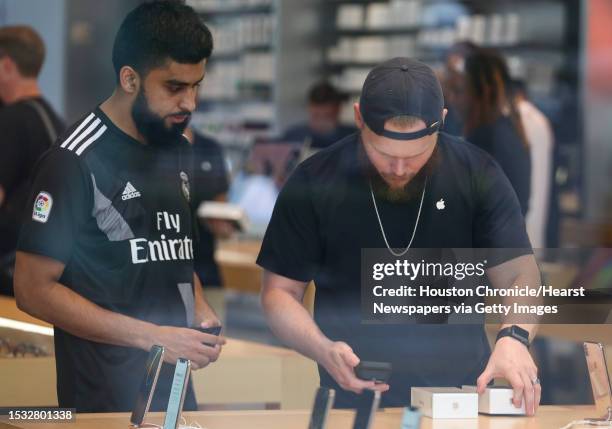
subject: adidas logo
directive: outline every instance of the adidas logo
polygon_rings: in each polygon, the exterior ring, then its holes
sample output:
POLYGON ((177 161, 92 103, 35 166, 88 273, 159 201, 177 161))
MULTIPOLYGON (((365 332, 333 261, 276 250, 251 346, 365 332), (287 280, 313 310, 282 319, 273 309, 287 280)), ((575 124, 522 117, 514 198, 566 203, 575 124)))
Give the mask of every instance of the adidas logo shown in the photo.
POLYGON ((126 200, 136 198, 141 196, 141 193, 135 189, 131 183, 127 181, 127 183, 124 190, 122 194, 122 200, 126 200))

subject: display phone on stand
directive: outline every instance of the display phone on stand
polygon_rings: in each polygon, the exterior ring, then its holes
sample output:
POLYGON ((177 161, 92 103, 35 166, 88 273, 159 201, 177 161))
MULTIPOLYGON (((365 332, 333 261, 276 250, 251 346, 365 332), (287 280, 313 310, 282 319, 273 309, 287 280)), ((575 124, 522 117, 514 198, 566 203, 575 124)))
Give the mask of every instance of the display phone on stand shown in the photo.
POLYGON ((355 418, 353 425, 353 429, 371 429, 376 413, 378 409, 380 400, 380 392, 368 389, 364 389, 362 393, 359 396, 357 403, 357 408, 355 418))
POLYGON ((130 420, 131 424, 136 427, 141 427, 148 411, 154 394, 157 381, 161 367, 163 362, 164 348, 158 345, 153 345, 150 351, 145 366, 144 374, 139 388, 138 393, 130 420))
POLYGON ((310 422, 308 428, 311 429, 325 429, 329 412, 333 405, 335 397, 335 390, 324 387, 319 387, 316 393, 311 415, 310 422))
POLYGON ((592 342, 584 342, 584 348, 585 356, 590 380, 596 409, 599 417, 595 418, 586 419, 591 425, 603 426, 612 425, 612 389, 607 367, 605 352, 603 344, 592 342))
POLYGON ((182 410, 190 374, 191 362, 185 359, 179 358, 177 361, 171 388, 170 394, 164 422, 163 429, 177 429, 179 425, 179 421, 181 417, 182 410))

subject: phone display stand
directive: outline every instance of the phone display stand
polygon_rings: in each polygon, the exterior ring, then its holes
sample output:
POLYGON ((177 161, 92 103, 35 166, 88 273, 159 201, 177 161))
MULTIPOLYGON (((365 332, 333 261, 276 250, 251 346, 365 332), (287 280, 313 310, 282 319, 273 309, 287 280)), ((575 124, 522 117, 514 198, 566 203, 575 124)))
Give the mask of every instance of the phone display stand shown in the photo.
POLYGON ((612 427, 612 383, 607 368, 607 359, 605 349, 602 343, 587 342, 583 343, 585 355, 595 406, 600 414, 603 412, 603 416, 598 418, 587 418, 583 421, 588 425, 597 426, 612 427))

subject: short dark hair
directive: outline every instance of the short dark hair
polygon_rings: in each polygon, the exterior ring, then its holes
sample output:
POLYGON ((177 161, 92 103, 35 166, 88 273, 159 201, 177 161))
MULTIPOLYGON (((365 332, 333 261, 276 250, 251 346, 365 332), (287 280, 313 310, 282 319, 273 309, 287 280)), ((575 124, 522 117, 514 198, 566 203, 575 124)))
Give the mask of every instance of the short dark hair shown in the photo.
POLYGON ((308 99, 309 103, 314 104, 326 104, 330 103, 339 104, 346 100, 346 95, 342 93, 327 81, 321 81, 312 86, 309 92, 308 99))
POLYGON ((114 43, 112 57, 113 64, 118 81, 121 68, 127 66, 134 68, 139 74, 144 75, 152 69, 161 65, 169 58, 180 63, 195 64, 211 56, 213 44, 211 32, 198 15, 192 8, 177 1, 160 0, 141 4, 129 13, 122 23, 117 33, 114 43))
POLYGON ((28 26, 7 26, 0 29, 0 57, 7 56, 14 61, 20 74, 25 77, 37 78, 44 62, 45 54, 45 49, 44 42, 36 31, 32 28, 28 26))

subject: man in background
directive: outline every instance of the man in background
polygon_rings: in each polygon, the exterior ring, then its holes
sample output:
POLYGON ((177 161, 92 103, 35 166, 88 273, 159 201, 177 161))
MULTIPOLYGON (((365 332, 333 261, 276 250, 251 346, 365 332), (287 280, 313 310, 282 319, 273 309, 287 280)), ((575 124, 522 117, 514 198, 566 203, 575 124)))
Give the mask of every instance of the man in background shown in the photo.
POLYGON ((37 79, 44 63, 45 53, 44 42, 34 29, 26 26, 12 26, 0 28, 0 97, 3 107, 0 111, 0 146, 2 154, 0 163, 0 293, 12 295, 12 275, 14 256, 20 224, 20 214, 24 209, 28 191, 28 181, 41 154, 49 148, 64 128, 64 124, 47 101, 43 97, 37 79))
POLYGON ((356 131, 355 127, 340 124, 341 103, 347 98, 328 82, 324 81, 316 84, 309 90, 308 101, 308 123, 298 124, 288 129, 282 138, 284 142, 297 142, 304 143, 306 150, 319 150, 329 146, 356 131))
MULTIPOLYGON (((206 201, 226 202, 229 188, 228 176, 222 147, 213 139, 187 127, 185 135, 192 145, 194 160, 194 188, 192 204, 196 216, 199 205, 206 201)), ((205 221, 200 219, 197 223, 199 240, 196 245, 194 267, 203 285, 207 287, 218 287, 223 285, 218 266, 214 258, 217 239, 229 238, 235 232, 231 222, 218 219, 209 219, 205 221)))

